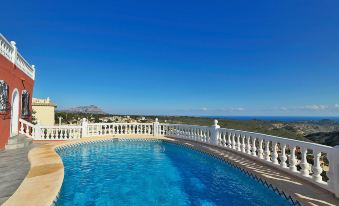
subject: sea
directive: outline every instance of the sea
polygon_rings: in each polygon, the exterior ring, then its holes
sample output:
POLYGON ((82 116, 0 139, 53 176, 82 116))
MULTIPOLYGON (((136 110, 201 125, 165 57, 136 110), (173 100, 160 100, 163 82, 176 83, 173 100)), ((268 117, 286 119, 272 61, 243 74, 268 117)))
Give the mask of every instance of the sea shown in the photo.
POLYGON ((255 120, 274 121, 283 121, 287 122, 304 121, 311 121, 330 120, 339 122, 339 117, 327 116, 206 116, 209 118, 217 119, 236 120, 255 120))

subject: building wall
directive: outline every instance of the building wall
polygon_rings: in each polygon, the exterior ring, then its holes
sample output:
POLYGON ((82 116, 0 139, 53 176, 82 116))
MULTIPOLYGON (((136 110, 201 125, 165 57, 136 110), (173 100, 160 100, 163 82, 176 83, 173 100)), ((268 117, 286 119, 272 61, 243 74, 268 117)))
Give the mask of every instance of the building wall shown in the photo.
POLYGON ((34 116, 39 123, 44 126, 53 126, 55 123, 55 106, 49 105, 35 105, 33 102, 33 109, 35 112, 34 116))
MULTIPOLYGON (((9 100, 10 104, 13 92, 16 88, 19 92, 19 118, 21 118, 21 96, 23 90, 27 90, 30 95, 30 111, 32 111, 32 99, 34 83, 34 80, 29 77, 18 68, 11 62, 1 55, 0 56, 0 80, 4 80, 8 84, 9 92, 9 100)), ((10 127, 11 117, 9 113, 5 115, 0 115, 0 150, 3 149, 7 142, 10 135, 10 127)))

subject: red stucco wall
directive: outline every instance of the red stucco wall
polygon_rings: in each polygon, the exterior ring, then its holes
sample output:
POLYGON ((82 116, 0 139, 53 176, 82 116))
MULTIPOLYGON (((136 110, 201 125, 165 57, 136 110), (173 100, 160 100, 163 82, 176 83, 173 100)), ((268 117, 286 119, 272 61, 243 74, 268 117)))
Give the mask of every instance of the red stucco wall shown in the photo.
MULTIPOLYGON (((19 90, 19 119, 21 115, 21 95, 23 90, 27 90, 30 95, 30 108, 32 104, 32 100, 34 81, 24 73, 11 62, 0 54, 0 80, 4 80, 8 84, 9 94, 9 102, 11 103, 12 94, 15 88, 19 90)), ((0 115, 0 150, 4 148, 7 142, 10 135, 10 111, 7 115, 0 115)), ((29 109, 32 111, 32 108, 29 109)))

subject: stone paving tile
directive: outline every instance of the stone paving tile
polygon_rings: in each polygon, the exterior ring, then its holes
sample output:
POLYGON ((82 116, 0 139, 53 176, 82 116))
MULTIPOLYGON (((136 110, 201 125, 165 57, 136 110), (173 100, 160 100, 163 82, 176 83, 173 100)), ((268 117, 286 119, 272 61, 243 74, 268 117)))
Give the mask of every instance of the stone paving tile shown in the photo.
POLYGON ((17 189, 26 176, 29 170, 30 164, 27 158, 28 153, 30 149, 36 146, 36 144, 32 144, 29 148, 25 148, 13 150, 3 151, 0 152, 0 205, 2 205, 17 189))

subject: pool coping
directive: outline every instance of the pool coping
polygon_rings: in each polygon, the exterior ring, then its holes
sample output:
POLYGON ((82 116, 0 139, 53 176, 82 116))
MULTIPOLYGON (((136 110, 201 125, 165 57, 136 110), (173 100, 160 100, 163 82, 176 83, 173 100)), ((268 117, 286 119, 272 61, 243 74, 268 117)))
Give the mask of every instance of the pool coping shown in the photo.
POLYGON ((33 149, 29 152, 28 156, 31 166, 27 176, 17 190, 2 206, 15 206, 19 205, 32 206, 49 206, 54 205, 63 183, 64 175, 64 165, 59 155, 57 154, 56 149, 64 146, 75 145, 81 143, 112 140, 117 139, 127 139, 164 140, 185 146, 211 155, 239 169, 251 177, 254 178, 280 194, 284 194, 288 198, 289 196, 294 200, 298 201, 301 205, 317 205, 332 206, 339 205, 339 200, 320 187, 304 181, 285 172, 281 171, 250 158, 237 153, 210 145, 200 143, 176 138, 161 136, 137 135, 125 135, 121 136, 116 136, 94 137, 80 139, 71 141, 55 142, 44 144, 33 149))

